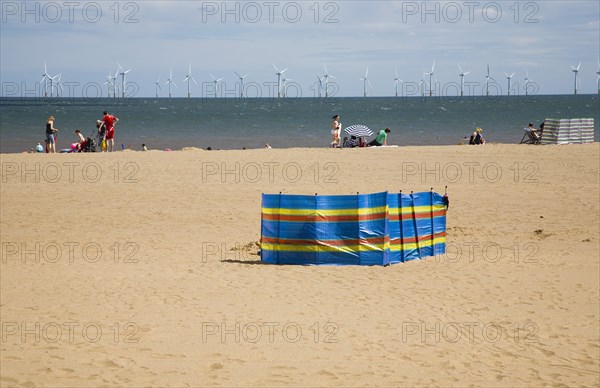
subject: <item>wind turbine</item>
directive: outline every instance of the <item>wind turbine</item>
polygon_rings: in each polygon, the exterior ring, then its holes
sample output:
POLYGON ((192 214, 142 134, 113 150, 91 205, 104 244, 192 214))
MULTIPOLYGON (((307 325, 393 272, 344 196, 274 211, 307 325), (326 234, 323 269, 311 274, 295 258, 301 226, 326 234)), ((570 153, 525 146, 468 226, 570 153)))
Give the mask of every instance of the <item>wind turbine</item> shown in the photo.
POLYGON ((508 84, 508 94, 506 94, 510 96, 510 92, 511 80, 515 73, 514 72, 509 76, 505 71, 506 78, 507 76, 508 84))
POLYGON ((159 88, 161 91, 162 89, 160 85, 160 75, 156 82, 155 83, 156 98, 160 97, 158 96, 158 92, 159 88))
POLYGON ((424 75, 428 74, 429 76, 429 95, 431 98, 432 94, 432 77, 434 77, 434 76, 435 58, 434 57, 433 64, 431 70, 431 72, 424 73, 424 75))
POLYGON ((598 76, 597 80, 598 84, 598 94, 600 94, 600 57, 598 60, 598 71, 596 73, 598 76))
POLYGON ((240 81, 240 99, 244 98, 243 97, 243 93, 244 87, 243 79, 248 75, 248 73, 242 76, 236 72, 234 72, 238 77, 240 81))
POLYGON ((461 94, 459 95, 463 96, 465 94, 463 93, 464 87, 464 78, 468 73, 469 75, 470 71, 466 72, 463 71, 460 65, 458 65, 460 73, 459 75, 461 78, 461 94))
POLYGON ((57 97, 60 97, 60 91, 61 93, 63 89, 60 81, 61 79, 62 73, 59 74, 54 77, 57 79, 53 79, 56 83, 57 97))
POLYGON ((198 85, 195 79, 193 78, 191 70, 191 61, 189 64, 189 68, 188 73, 186 77, 182 82, 186 82, 187 80, 187 85, 188 97, 189 99, 191 95, 190 90, 190 80, 191 80, 197 85, 198 85))
POLYGON ((46 61, 44 61, 44 70, 43 77, 40 82, 40 83, 44 82, 44 98, 47 98, 48 82, 49 79, 51 79, 50 75, 48 74, 47 69, 46 61))
POLYGON ((122 98, 125 98, 126 87, 125 76, 126 74, 132 70, 133 69, 124 70, 118 62, 118 69, 120 70, 119 74, 121 75, 122 81, 122 91, 121 89, 122 94, 122 98))
POLYGON ((328 79, 331 78, 335 78, 334 76, 329 74, 325 64, 324 62, 325 75, 324 73, 323 77, 324 81, 324 86, 325 96, 327 99, 328 95, 328 79))
POLYGON ((323 78, 319 77, 319 75, 316 75, 316 77, 318 81, 318 97, 321 98, 321 92, 323 88, 323 82, 322 84, 323 78))
POLYGON ((169 98, 173 97, 172 96, 171 91, 171 84, 173 84, 176 88, 177 86, 173 80, 171 79, 173 78, 172 73, 172 69, 171 67, 169 77, 165 83, 166 84, 168 84, 168 90, 169 98))
POLYGON ((216 98, 217 97, 218 87, 218 82, 219 82, 224 79, 222 78, 216 79, 213 75, 209 73, 209 74, 213 80, 213 81, 215 85, 215 93, 214 97, 216 98))
POLYGON ((423 71, 423 76, 419 84, 419 88, 421 91, 421 96, 423 97, 425 96, 425 92, 427 85, 428 87, 427 83, 424 78, 427 73, 423 71), (425 88, 423 88, 423 85, 425 85, 425 88))
POLYGON ((55 79, 61 75, 59 74, 53 77, 49 75, 48 74, 48 78, 50 81, 50 97, 53 98, 54 83, 58 80, 55 79))
POLYGON ((526 69, 526 74, 525 81, 524 85, 525 95, 528 96, 528 84, 535 81, 529 78, 527 67, 526 69))
POLYGON ((486 84, 486 96, 489 96, 489 81, 491 80, 495 82, 497 81, 490 76, 489 65, 488 63, 487 67, 486 84))
POLYGON ((576 68, 572 66, 571 67, 574 74, 574 92, 575 96, 577 94, 578 84, 578 74, 581 64, 581 60, 576 68))
POLYGON ((278 98, 281 97, 281 77, 286 70, 287 70, 287 68, 281 71, 273 64, 272 64, 276 71, 276 74, 278 78, 277 84, 278 82, 278 98))
POLYGON ((292 79, 286 79, 285 76, 282 80, 282 95, 285 99, 286 97, 286 84, 288 81, 292 81, 292 79))
POLYGON ((372 88, 370 81, 368 81, 368 66, 367 68, 364 76, 359 79, 363 80, 363 97, 366 97, 367 95, 366 89, 367 81, 369 85, 372 88))
POLYGON ((118 69, 115 71, 115 75, 111 77, 113 86, 113 98, 117 99, 116 98, 118 93, 118 84, 117 79, 118 73, 118 69))
MULTIPOLYGON (((398 97, 397 85, 399 81, 401 83, 405 82, 401 80, 398 75, 397 68, 395 68, 395 76, 394 80, 395 96, 398 97)), ((402 90, 402 94, 403 96, 403 92, 402 90)))
POLYGON ((102 85, 107 85, 107 97, 110 98, 111 86, 112 76, 110 72, 109 70, 109 72, 106 78, 107 78, 107 81, 102 85))

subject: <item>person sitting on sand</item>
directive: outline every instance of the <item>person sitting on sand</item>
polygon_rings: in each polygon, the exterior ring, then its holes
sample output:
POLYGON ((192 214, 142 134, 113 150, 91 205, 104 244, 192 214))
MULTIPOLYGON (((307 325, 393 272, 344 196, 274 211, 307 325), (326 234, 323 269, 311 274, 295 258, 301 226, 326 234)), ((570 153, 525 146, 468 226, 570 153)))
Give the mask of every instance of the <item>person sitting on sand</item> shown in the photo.
POLYGON ((76 149, 77 149, 77 152, 79 152, 83 149, 84 149, 87 144, 87 141, 81 133, 79 129, 78 129, 74 131, 76 132, 75 133, 78 137, 78 141, 76 149))
POLYGON ((359 146, 359 141, 356 136, 353 135, 349 138, 351 139, 346 139, 344 143, 344 148, 354 148, 359 146))
POLYGON ((486 142, 482 135, 482 128, 477 127, 471 136, 469 140, 469 144, 472 145, 482 145, 486 142))
POLYGON ((392 131, 388 128, 384 129, 386 130, 381 130, 378 134, 376 138, 367 144, 368 147, 375 146, 386 146, 387 144, 387 140, 388 134, 392 131))
POLYGON ((525 130, 529 131, 531 133, 532 137, 534 140, 539 141, 541 137, 541 131, 543 130, 543 125, 541 126, 542 128, 542 130, 541 129, 539 134, 538 131, 534 126, 533 123, 530 122, 525 130))

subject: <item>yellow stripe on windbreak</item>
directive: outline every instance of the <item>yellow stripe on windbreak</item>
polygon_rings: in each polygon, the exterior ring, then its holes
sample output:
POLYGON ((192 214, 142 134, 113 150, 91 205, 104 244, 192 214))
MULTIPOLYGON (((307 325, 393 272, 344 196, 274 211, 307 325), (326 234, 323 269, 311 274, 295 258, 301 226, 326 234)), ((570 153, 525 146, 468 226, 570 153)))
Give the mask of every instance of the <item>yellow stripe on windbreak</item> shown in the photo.
POLYGON ((317 214, 327 216, 361 215, 374 214, 385 212, 388 206, 381 206, 379 207, 363 208, 341 209, 301 209, 279 208, 262 208, 262 214, 283 215, 308 216, 317 214))
MULTIPOLYGON (((391 244, 390 251, 414 250, 419 248, 418 243, 414 242, 412 243, 406 243, 402 245, 399 243, 395 244, 391 244)), ((421 248, 428 247, 436 244, 445 243, 447 238, 443 237, 438 237, 433 240, 433 245, 431 240, 421 241, 419 244, 421 248)))
POLYGON ((278 251, 282 252, 286 251, 295 252, 343 252, 348 253, 374 251, 382 251, 389 248, 389 242, 379 244, 374 244, 338 246, 319 245, 315 244, 311 245, 289 245, 283 244, 261 243, 261 250, 272 251, 278 251))
MULTIPOLYGON (((439 204, 441 205, 425 206, 415 206, 414 209, 415 214, 422 213, 434 212, 446 209, 445 208, 445 205, 439 204)), ((402 207, 402 214, 412 214, 413 208, 409 206, 407 207, 402 207)), ((389 214, 399 214, 399 210, 398 206, 393 208, 389 208, 389 214)))

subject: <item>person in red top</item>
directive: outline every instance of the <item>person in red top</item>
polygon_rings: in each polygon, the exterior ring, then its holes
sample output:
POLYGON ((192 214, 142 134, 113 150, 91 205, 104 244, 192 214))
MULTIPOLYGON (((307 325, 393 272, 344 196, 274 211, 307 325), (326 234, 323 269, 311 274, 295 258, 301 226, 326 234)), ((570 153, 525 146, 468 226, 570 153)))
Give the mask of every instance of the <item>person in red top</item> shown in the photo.
POLYGON ((107 111, 103 111, 104 115, 102 122, 105 126, 106 130, 105 140, 106 138, 107 151, 112 153, 114 146, 114 126, 119 120, 116 116, 109 115, 107 111))

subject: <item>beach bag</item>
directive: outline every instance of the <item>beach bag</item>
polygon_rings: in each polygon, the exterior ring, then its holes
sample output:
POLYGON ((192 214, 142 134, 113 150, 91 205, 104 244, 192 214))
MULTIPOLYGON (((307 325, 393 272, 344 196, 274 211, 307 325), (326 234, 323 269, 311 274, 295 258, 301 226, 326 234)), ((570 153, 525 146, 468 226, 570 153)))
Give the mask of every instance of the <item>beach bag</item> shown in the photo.
POLYGON ((104 139, 103 138, 101 144, 101 148, 104 152, 106 149, 106 140, 104 139))

